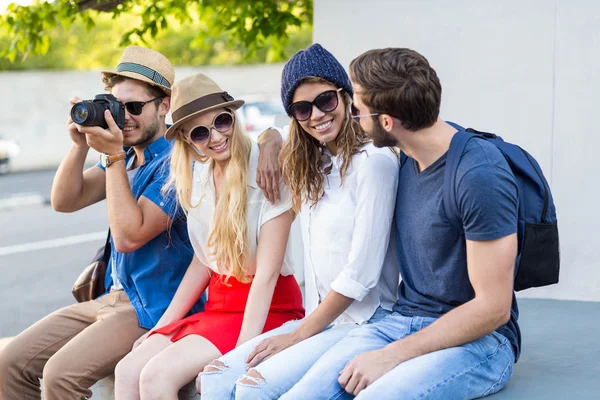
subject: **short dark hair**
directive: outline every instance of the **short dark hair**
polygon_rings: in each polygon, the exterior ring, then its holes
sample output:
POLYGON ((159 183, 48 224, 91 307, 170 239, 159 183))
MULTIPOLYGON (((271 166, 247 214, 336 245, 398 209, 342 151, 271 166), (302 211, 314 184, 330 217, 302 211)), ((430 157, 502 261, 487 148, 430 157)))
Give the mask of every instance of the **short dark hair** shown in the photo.
POLYGON ((352 61, 350 65, 350 76, 353 83, 360 86, 360 96, 365 105, 373 112, 390 115, 400 120, 404 128, 413 131, 430 127, 435 123, 439 115, 441 100, 441 85, 435 71, 429 64, 426 58, 415 51, 405 48, 386 48, 367 51, 352 61))
MULTIPOLYGON (((111 91, 114 86, 118 84, 127 80, 135 80, 135 79, 119 75, 103 75, 102 81, 107 91, 111 91)), ((163 90, 156 86, 147 83, 143 81, 138 81, 146 84, 148 93, 152 98, 161 97, 169 97, 163 90)))

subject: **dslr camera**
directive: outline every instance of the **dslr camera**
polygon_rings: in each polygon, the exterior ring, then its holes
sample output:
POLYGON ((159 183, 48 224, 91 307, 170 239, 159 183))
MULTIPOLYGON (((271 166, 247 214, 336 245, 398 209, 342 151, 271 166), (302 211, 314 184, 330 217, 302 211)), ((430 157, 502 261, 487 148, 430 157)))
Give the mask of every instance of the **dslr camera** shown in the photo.
POLYGON ((104 117, 104 110, 109 110, 119 129, 123 130, 125 119, 125 107, 123 103, 118 100, 111 94, 99 94, 92 100, 87 100, 76 103, 72 108, 70 113, 72 121, 83 126, 99 126, 107 130, 108 126, 104 117))

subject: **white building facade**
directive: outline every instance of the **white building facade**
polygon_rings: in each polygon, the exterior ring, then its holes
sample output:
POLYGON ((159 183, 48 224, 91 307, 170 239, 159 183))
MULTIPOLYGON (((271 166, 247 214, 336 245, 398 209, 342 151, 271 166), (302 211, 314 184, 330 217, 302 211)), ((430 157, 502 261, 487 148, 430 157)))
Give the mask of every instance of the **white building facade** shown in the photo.
POLYGON ((366 50, 385 47, 408 47, 423 54, 437 72, 442 84, 442 118, 478 129, 497 133, 506 140, 521 145, 538 160, 550 184, 557 207, 561 245, 561 279, 558 285, 524 291, 518 296, 577 300, 600 301, 600 232, 596 231, 600 224, 600 165, 597 154, 600 150, 600 134, 595 121, 600 105, 600 76, 597 72, 600 56, 600 2, 592 0, 351 0, 315 0, 314 40, 330 50, 347 68, 351 60, 366 50))

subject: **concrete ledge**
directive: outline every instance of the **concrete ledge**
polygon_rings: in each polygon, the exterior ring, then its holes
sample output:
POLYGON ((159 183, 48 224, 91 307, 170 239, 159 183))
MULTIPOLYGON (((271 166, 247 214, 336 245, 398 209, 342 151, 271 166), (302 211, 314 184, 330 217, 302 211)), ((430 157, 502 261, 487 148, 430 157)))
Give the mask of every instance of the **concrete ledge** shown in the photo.
MULTIPOLYGON (((93 398, 101 400, 114 400, 114 375, 112 375, 96 383, 91 389, 93 393, 93 398)), ((179 400, 200 400, 201 396, 196 393, 195 387, 195 383, 192 382, 183 388, 178 394, 179 400)))
MULTIPOLYGON (((114 400, 114 375, 112 375, 96 383, 91 389, 93 393, 93 398, 101 400, 114 400)), ((179 400, 200 400, 201 396, 196 393, 195 385, 194 381, 180 390, 179 395, 178 393, 179 400)))
MULTIPOLYGON (((600 302, 587 302, 521 299, 519 303, 521 315, 519 319, 523 337, 521 358, 515 366, 513 376, 504 389, 490 398, 495 400, 534 399, 556 400, 569 399, 600 399, 600 386, 597 381, 600 374, 600 347, 597 340, 600 329, 600 302)), ((92 387, 95 399, 106 400, 114 398, 114 378, 110 376, 102 380, 92 387)), ((179 394, 179 400, 200 399, 195 393, 194 384, 189 384, 179 394)), ((0 350, 11 338, 0 339, 0 350)))
POLYGON ((519 323, 522 333, 522 352, 520 360, 515 364, 512 377, 504 389, 490 398, 494 400, 537 399, 552 400, 575 399, 600 399, 600 385, 597 380, 600 375, 600 347, 598 343, 598 333, 600 329, 600 302, 590 302, 523 299, 518 302, 520 311, 519 323))

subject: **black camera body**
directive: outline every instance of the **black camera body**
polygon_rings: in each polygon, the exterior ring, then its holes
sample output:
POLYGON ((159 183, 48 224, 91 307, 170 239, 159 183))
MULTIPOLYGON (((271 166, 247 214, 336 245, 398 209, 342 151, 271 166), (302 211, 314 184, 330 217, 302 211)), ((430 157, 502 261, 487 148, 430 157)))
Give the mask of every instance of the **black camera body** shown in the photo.
POLYGON ((111 94, 100 94, 95 96, 94 100, 87 100, 76 103, 71 110, 71 119, 77 124, 85 126, 99 126, 107 130, 108 126, 104 117, 104 110, 109 110, 119 129, 123 130, 125 119, 125 107, 123 103, 118 100, 111 94))

